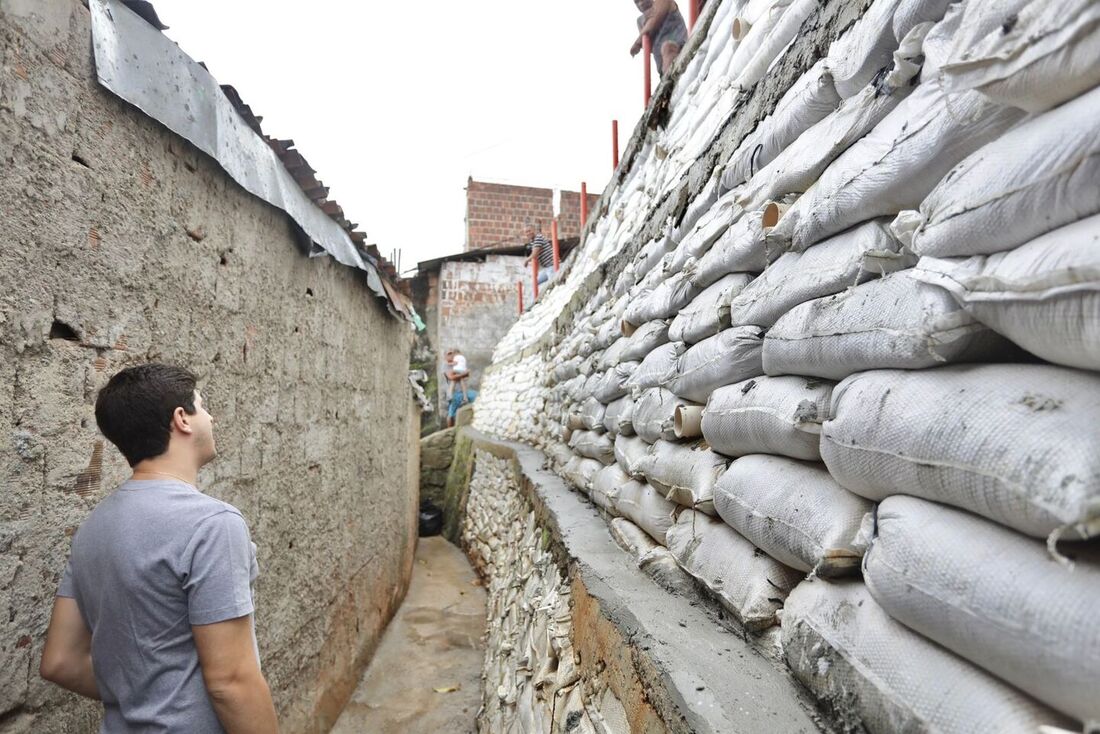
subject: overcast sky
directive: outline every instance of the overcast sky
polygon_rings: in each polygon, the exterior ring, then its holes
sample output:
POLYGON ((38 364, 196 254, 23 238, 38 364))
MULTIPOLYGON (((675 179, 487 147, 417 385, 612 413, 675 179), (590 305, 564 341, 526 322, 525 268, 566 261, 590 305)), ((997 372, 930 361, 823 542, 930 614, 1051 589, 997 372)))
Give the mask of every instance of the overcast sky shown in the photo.
POLYGON ((293 140, 348 215, 388 257, 392 249, 401 248, 403 271, 423 260, 460 251, 464 243, 465 184, 468 178, 575 190, 586 180, 590 192, 599 193, 611 174, 610 120, 620 120, 620 147, 624 147, 642 111, 641 60, 629 57, 637 12, 631 0, 429 0, 420 3, 337 0, 234 2, 227 0, 156 0, 155 6, 171 37, 195 60, 204 61, 220 83, 232 84, 263 121, 265 134, 293 140))

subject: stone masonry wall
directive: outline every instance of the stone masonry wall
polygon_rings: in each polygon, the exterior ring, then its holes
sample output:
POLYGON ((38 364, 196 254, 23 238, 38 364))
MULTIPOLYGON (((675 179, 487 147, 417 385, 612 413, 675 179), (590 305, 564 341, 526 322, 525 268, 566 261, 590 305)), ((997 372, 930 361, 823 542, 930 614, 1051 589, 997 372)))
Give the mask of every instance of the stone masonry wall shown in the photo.
POLYGON ((356 271, 302 254, 285 214, 247 194, 190 145, 100 87, 94 78, 88 9, 77 0, 5 0, 0 6, 0 232, 4 255, 0 276, 0 467, 0 731, 86 732, 95 730, 98 708, 38 679, 37 671, 48 615, 72 534, 95 504, 128 475, 122 456, 97 433, 93 412, 96 391, 122 367, 154 359, 184 364, 199 373, 215 422, 220 457, 199 476, 204 490, 241 508, 258 547, 257 624, 261 656, 285 732, 327 732, 406 587, 416 538, 417 422, 406 377, 412 331, 376 301, 356 271))

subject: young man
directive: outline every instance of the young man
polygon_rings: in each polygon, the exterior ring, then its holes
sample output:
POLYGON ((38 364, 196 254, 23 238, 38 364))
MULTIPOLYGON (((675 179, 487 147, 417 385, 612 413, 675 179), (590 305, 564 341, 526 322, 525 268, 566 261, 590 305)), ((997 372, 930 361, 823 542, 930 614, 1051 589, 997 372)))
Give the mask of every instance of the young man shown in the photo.
POLYGON ((40 668, 42 677, 79 694, 103 701, 103 732, 157 731, 254 733, 278 731, 270 690, 260 670, 252 620, 253 604, 251 585, 257 574, 255 551, 244 519, 235 507, 202 494, 196 486, 197 471, 216 456, 211 418, 196 387, 196 377, 185 369, 161 364, 148 364, 119 371, 99 393, 95 411, 101 433, 121 450, 132 469, 132 477, 99 503, 77 531, 53 608, 40 668))
POLYGON ((643 47, 643 38, 647 36, 651 39, 652 56, 662 77, 669 69, 687 40, 687 29, 686 24, 674 0, 634 0, 636 6, 643 14, 638 20, 639 35, 630 50, 631 56, 636 55, 643 47))
POLYGON ((525 260, 525 267, 530 267, 533 260, 537 260, 539 264, 538 282, 540 286, 551 278, 553 274, 553 252, 552 245, 541 232, 536 233, 535 228, 529 227, 524 231, 527 242, 525 246, 528 254, 525 260))

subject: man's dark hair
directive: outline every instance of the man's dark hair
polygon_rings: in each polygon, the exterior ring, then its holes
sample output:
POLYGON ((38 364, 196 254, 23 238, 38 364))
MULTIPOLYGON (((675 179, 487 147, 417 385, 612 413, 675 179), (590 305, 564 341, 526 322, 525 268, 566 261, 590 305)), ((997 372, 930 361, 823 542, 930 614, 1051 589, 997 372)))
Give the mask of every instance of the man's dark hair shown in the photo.
POLYGON ((114 375, 98 394, 95 410, 97 424, 105 437, 118 447, 131 466, 164 453, 169 443, 171 420, 176 408, 181 407, 189 414, 195 414, 194 398, 197 380, 193 373, 181 367, 156 363, 152 363, 127 368, 114 375))

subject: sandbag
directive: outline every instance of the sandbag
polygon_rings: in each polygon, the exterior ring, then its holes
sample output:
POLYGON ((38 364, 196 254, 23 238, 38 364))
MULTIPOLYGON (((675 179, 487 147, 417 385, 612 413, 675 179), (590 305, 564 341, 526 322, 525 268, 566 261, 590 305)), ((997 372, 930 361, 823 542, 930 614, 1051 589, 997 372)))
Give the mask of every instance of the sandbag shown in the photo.
POLYGON ((730 273, 759 273, 768 266, 769 256, 765 243, 763 219, 764 211, 746 212, 719 238, 708 252, 692 264, 689 276, 695 286, 702 288, 709 287, 730 273))
POLYGON ((722 521, 691 510, 684 510, 666 534, 666 545, 686 571, 706 586, 724 607, 749 631, 760 632, 776 624, 776 614, 787 594, 802 578, 802 574, 779 563, 756 548, 722 521))
POLYGON ((803 303, 780 318, 765 336, 763 348, 763 369, 769 375, 797 374, 839 380, 856 372, 878 369, 920 369, 953 362, 994 360, 1012 352, 1005 341, 962 309, 946 290, 921 282, 909 271, 902 271, 858 286, 843 293, 803 303))
POLYGON ((941 734, 972 734, 976 732, 996 732, 1006 734, 1036 734, 1043 725, 1077 728, 1066 718, 890 618, 859 580, 829 582, 810 578, 802 582, 788 595, 781 614, 783 655, 794 674, 852 732, 860 725, 870 734, 895 734, 899 732, 937 732, 941 734))
POLYGON ((675 375, 668 384, 669 389, 678 396, 699 403, 705 403, 713 389, 763 374, 761 359, 762 331, 754 326, 741 326, 725 330, 696 344, 682 354, 678 362, 675 375))
MULTIPOLYGON (((796 36, 804 20, 819 7, 818 0, 793 0, 776 20, 752 56, 748 58, 735 79, 734 86, 744 91, 748 91, 762 79, 769 68, 796 36)), ((803 90, 807 96, 814 91, 811 87, 803 90)), ((811 100, 817 104, 822 104, 817 100, 811 100)), ((811 101, 805 99, 804 104, 811 101)), ((797 80, 794 85, 800 85, 797 80)))
POLYGON ((947 289, 960 304, 977 319, 1030 352, 1051 362, 1100 371, 1100 215, 1095 215, 1045 234, 1010 252, 964 259, 940 260, 922 258, 914 274, 921 279, 947 289))
POLYGON ((870 83, 854 95, 840 102, 839 107, 801 134, 765 165, 760 165, 748 181, 737 190, 736 201, 744 209, 761 209, 768 202, 787 194, 804 192, 818 179, 830 163, 873 128, 913 90, 913 79, 919 71, 923 53, 922 43, 929 26, 925 23, 906 37, 894 55, 893 69, 875 77, 870 83))
POLYGON ((669 327, 669 336, 671 340, 694 344, 716 333, 729 326, 729 300, 742 290, 751 280, 751 276, 744 273, 730 273, 705 289, 674 318, 669 327))
POLYGON ((715 484, 728 465, 728 459, 711 451, 702 444, 685 444, 659 440, 647 454, 637 464, 635 469, 646 477, 648 483, 665 494, 666 498, 676 503, 711 515, 715 514, 713 503, 713 493, 715 484))
POLYGON ((834 388, 830 418, 822 426, 821 452, 824 461, 841 486, 876 502, 894 494, 905 494, 961 507, 1041 539, 1062 528, 1066 537, 1087 536, 1100 532, 1100 449, 1093 437, 1100 422, 1100 375, 1049 365, 1008 364, 946 367, 927 371, 883 370, 854 375, 834 388))
POLYGON ((796 81, 784 94, 771 114, 757 125, 756 129, 745 138, 732 154, 724 167, 721 179, 723 190, 727 191, 735 188, 772 160, 804 131, 832 112, 840 101, 824 61, 820 60, 796 81))
POLYGON ((639 470, 639 465, 643 457, 647 455, 651 445, 638 436, 630 436, 620 433, 614 440, 614 453, 616 461, 621 468, 630 476, 637 479, 644 477, 639 470))
POLYGON ((949 59, 942 68, 945 87, 952 91, 977 89, 994 102, 1015 106, 1030 112, 1046 111, 1100 84, 1100 5, 1093 0, 998 0, 967 3, 964 20, 949 59))
POLYGON ((657 347, 645 357, 625 385, 637 396, 646 389, 666 385, 674 378, 680 357, 686 351, 687 345, 681 342, 670 342, 657 347))
POLYGON ((619 490, 622 486, 633 480, 615 463, 604 467, 592 477, 589 494, 590 499, 598 506, 614 516, 619 514, 615 505, 619 490))
POLYGON ((686 272, 678 270, 659 283, 651 290, 630 303, 624 315, 624 319, 628 324, 640 325, 652 320, 668 318, 674 315, 697 295, 701 290, 691 283, 686 272))
POLYGON ((846 490, 835 482, 823 465, 763 454, 753 454, 735 460, 717 482, 714 491, 714 506, 719 516, 745 538, 783 564, 803 572, 813 572, 821 578, 857 574, 863 550, 854 543, 864 515, 874 507, 871 502, 846 490))
POLYGON ((814 461, 820 460, 819 439, 822 421, 828 416, 833 382, 795 376, 761 377, 719 388, 712 393, 702 414, 702 434, 714 451, 733 457, 756 453, 767 453, 814 461))
MULTIPOLYGON (((630 342, 630 338, 621 335, 616 338, 614 342, 604 350, 596 366, 602 370, 606 370, 616 366, 621 362, 628 360, 622 360, 622 354, 630 342)), ((619 330, 619 322, 616 318, 608 322, 614 324, 616 330, 619 330)))
POLYGON ((895 37, 900 43, 912 29, 922 23, 929 22, 937 22, 944 18, 951 8, 966 4, 955 0, 900 0, 895 9, 893 17, 893 31, 895 37))
MULTIPOLYGON (((602 322, 595 334, 597 348, 605 351, 605 356, 601 359, 607 359, 606 351, 613 345, 616 340, 622 337, 620 319, 614 317, 610 312, 611 311, 606 305, 602 311, 602 322)), ((617 355, 613 361, 608 362, 609 367, 617 362, 617 355)), ((604 370, 603 362, 601 366, 604 370)))
POLYGON ((586 493, 590 490, 592 480, 596 473, 603 468, 603 464, 597 460, 580 456, 575 456, 565 464, 562 470, 563 476, 579 490, 586 493))
POLYGON ((894 34, 893 23, 894 14, 900 0, 875 0, 867 10, 852 27, 830 46, 826 59, 827 66, 833 78, 835 88, 840 97, 845 98, 853 96, 869 83, 881 69, 889 66, 893 52, 899 43, 894 34))
POLYGON ((871 220, 830 238, 803 253, 786 253, 730 300, 730 324, 770 327, 782 316, 796 306, 807 301, 838 293, 852 286, 913 265, 917 259, 899 251, 900 247, 887 229, 885 220, 871 220))
POLYGON ((935 81, 928 81, 921 84, 871 131, 840 155, 786 212, 766 237, 771 246, 802 251, 827 237, 868 219, 916 207, 957 162, 1003 133, 1025 115, 1021 110, 993 105, 975 91, 947 97, 935 81))
POLYGON ((601 432, 606 430, 603 425, 603 421, 607 408, 594 397, 590 397, 581 403, 578 415, 580 427, 586 430, 601 432))
POLYGON ((620 546, 634 557, 640 569, 649 576, 660 586, 673 593, 685 596, 691 595, 695 587, 692 578, 681 568, 670 551, 662 545, 658 544, 643 530, 625 518, 618 517, 612 520, 609 527, 612 537, 620 546))
POLYGON ((632 481, 620 487, 615 503, 616 508, 621 516, 629 520, 642 529, 658 542, 662 544, 666 544, 666 532, 675 523, 675 514, 679 509, 676 504, 666 499, 655 489, 646 483, 638 481, 632 481))
POLYGON ((570 448, 579 455, 597 460, 606 465, 614 462, 614 446, 611 438, 605 434, 592 431, 575 431, 569 442, 570 448))
POLYGON ((639 366, 638 362, 622 362, 604 372, 591 388, 591 395, 602 403, 607 404, 626 395, 629 390, 628 381, 639 366))
POLYGON ((1048 112, 1028 120, 968 156, 922 200, 919 212, 903 212, 894 223, 894 230, 900 240, 918 254, 942 257, 993 253, 1009 250, 1053 229, 1100 212, 1100 87, 1048 112))
POLYGON ((605 430, 614 437, 624 431, 628 436, 633 434, 632 418, 633 398, 627 395, 607 405, 604 413, 603 424, 605 430))
POLYGON ((560 362, 553 368, 552 373, 555 382, 560 383, 565 382, 575 377, 579 374, 579 366, 582 360, 578 357, 560 362))
POLYGON ((664 388, 654 387, 641 392, 635 400, 632 417, 632 423, 635 433, 648 443, 655 443, 660 440, 675 441, 677 437, 674 429, 676 408, 694 404, 681 398, 664 388))
POLYGON ((668 335, 669 321, 664 319, 647 322, 638 327, 630 336, 628 344, 620 355, 621 361, 641 361, 655 349, 669 341, 668 335))
POLYGON ((702 214, 694 226, 683 236, 667 266, 670 272, 679 272, 690 259, 699 257, 710 249, 714 241, 718 239, 741 214, 741 209, 735 202, 733 194, 727 194, 719 199, 702 214))
POLYGON ((579 374, 563 383, 562 387, 565 393, 573 402, 580 403, 591 394, 587 390, 587 383, 588 377, 584 375, 579 374))
POLYGON ((1065 714, 1087 722, 1100 722, 1100 699, 1096 694, 1100 664, 1100 549, 1080 549, 1072 569, 1053 560, 1042 542, 1032 540, 976 516, 919 499, 901 496, 888 498, 878 507, 875 536, 865 558, 864 575, 872 596, 890 616, 1065 714))

